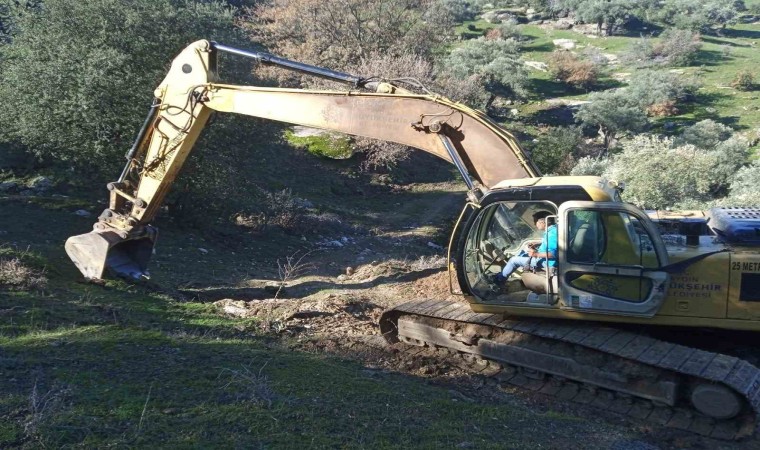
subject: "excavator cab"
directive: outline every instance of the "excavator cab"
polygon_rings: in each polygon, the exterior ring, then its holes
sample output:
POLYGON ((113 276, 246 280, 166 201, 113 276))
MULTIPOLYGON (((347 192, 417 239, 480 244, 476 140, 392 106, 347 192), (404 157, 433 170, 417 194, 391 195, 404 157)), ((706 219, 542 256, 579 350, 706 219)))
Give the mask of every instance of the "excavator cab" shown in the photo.
POLYGON ((620 202, 567 201, 558 206, 547 200, 495 201, 479 209, 465 232, 463 255, 464 290, 471 293, 480 303, 492 305, 551 308, 584 313, 610 313, 652 317, 662 306, 669 274, 662 269, 668 263, 667 252, 655 225, 638 209, 620 202), (557 227, 559 245, 554 265, 542 261, 516 272, 506 282, 497 276, 511 257, 527 255, 530 248, 540 244, 543 236, 531 219, 538 212, 549 212, 548 225, 557 227))

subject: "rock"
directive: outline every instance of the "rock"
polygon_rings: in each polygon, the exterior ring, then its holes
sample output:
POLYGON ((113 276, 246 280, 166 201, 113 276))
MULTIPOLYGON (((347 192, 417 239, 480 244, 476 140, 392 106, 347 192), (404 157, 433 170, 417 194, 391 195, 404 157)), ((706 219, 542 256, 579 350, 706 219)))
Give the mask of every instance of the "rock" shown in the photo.
POLYGON ((81 209, 74 212, 75 215, 83 217, 88 217, 92 214, 91 213, 85 210, 81 209))
POLYGON ((341 240, 341 243, 345 244, 349 242, 349 238, 344 236, 345 237, 341 237, 340 242, 341 240))
POLYGON ((574 23, 571 19, 563 18, 564 19, 559 19, 551 24, 554 29, 561 30, 568 30, 574 27, 574 23))
POLYGON ((679 74, 683 74, 686 72, 682 69, 672 69, 668 71, 670 72, 668 73, 679 74))
POLYGON ((608 64, 616 64, 619 62, 619 58, 617 55, 609 53, 603 53, 602 56, 606 59, 608 64))
POLYGON ((347 278, 347 276, 343 274, 342 274, 337 277, 338 282, 339 281, 345 281, 347 278))
POLYGON ((482 15, 482 19, 488 23, 497 24, 501 23, 501 19, 498 19, 496 11, 488 11, 482 15))
POLYGON ((199 252, 200 252, 205 255, 206 254, 210 253, 209 252, 207 249, 203 248, 198 248, 199 252))
POLYGON ((30 184, 30 187, 35 190, 40 192, 45 191, 49 189, 53 186, 53 182, 48 178, 43 176, 40 176, 33 179, 30 184))
POLYGON ((524 65, 533 69, 538 70, 543 72, 547 72, 548 70, 548 66, 546 63, 538 61, 525 61, 524 65))
POLYGON ((536 12, 536 10, 534 8, 530 7, 525 12, 525 14, 529 15, 531 14, 535 14, 536 12))
POLYGON ((346 267, 346 275, 349 276, 353 275, 355 272, 354 268, 350 267, 346 267))
POLYGON ((576 45, 576 41, 569 39, 556 39, 552 41, 555 46, 568 50, 574 49, 576 45))
POLYGON ((8 192, 13 191, 17 189, 19 185, 15 182, 4 182, 0 183, 0 192, 8 192))

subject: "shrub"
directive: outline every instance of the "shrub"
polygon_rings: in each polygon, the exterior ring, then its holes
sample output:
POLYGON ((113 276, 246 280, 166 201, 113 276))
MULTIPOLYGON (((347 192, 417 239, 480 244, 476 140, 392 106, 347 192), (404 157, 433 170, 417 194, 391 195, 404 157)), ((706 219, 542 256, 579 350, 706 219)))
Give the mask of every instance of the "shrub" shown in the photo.
POLYGON ((549 59, 549 66, 551 75, 555 78, 561 81, 576 87, 587 89, 597 82, 598 74, 598 68, 593 62, 586 60, 582 60, 572 53, 564 50, 555 50, 551 55, 549 59))
POLYGON ((650 116, 664 116, 676 114, 678 110, 677 106, 679 102, 692 98, 697 87, 696 82, 677 74, 663 71, 647 70, 635 72, 630 81, 627 89, 632 97, 637 100, 650 116))
POLYGON ((755 80, 754 76, 750 71, 746 70, 742 70, 737 73, 734 79, 731 84, 731 86, 739 90, 745 91, 749 91, 755 89, 755 80))
POLYGON ((648 122, 645 111, 638 103, 638 99, 631 96, 629 92, 621 89, 594 93, 589 96, 590 103, 583 104, 575 114, 575 120, 587 126, 599 128, 599 134, 603 137, 605 149, 609 149, 620 134, 630 132, 637 132, 642 130, 647 126, 648 122))
POLYGON ((690 145, 675 147, 672 139, 640 135, 623 144, 623 151, 613 157, 612 164, 604 174, 607 178, 626 182, 625 198, 643 208, 662 209, 683 204, 698 205, 712 200, 713 186, 719 181, 713 171, 716 164, 716 156, 690 145))
POLYGON ((760 160, 755 160, 751 165, 740 168, 730 180, 730 192, 729 196, 722 200, 721 203, 730 206, 753 206, 757 207, 760 203, 760 191, 757 187, 760 183, 760 160))
POLYGON ((543 173, 547 173, 562 175, 568 174, 572 168, 574 161, 573 157, 577 150, 581 142, 581 132, 579 127, 553 127, 543 134, 537 137, 537 142, 532 147, 531 158, 543 173))
POLYGON ((44 288, 47 283, 47 279, 42 271, 35 270, 27 266, 17 257, 11 258, 0 258, 0 288, 29 290, 36 289, 36 290, 44 288))
POLYGON ((657 65, 670 66, 678 66, 687 65, 694 60, 702 45, 700 34, 689 30, 667 29, 661 35, 659 41, 654 42, 651 37, 643 36, 636 42, 632 46, 624 56, 626 61, 643 66, 657 65))
POLYGON ((733 133, 733 129, 716 121, 709 119, 705 119, 685 129, 677 141, 678 145, 689 144, 705 150, 712 150, 716 148, 720 142, 724 141, 730 138, 733 133))
POLYGON ((602 176, 608 169, 611 163, 610 158, 598 158, 587 156, 579 159, 571 170, 570 175, 577 176, 582 176, 586 175, 593 176, 602 176))
POLYGON ((274 192, 264 192, 258 204, 258 210, 251 212, 241 212, 237 213, 232 217, 235 224, 249 229, 255 232, 260 232, 272 225, 277 226, 286 231, 296 231, 303 221, 305 212, 304 201, 293 195, 291 189, 283 189, 285 190, 274 192))

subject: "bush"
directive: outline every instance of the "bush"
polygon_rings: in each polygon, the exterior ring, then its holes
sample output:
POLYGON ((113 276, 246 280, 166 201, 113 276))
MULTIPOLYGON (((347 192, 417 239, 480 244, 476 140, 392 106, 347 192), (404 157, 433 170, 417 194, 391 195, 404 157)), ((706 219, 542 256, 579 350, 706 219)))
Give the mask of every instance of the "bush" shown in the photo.
POLYGON ((644 36, 634 43, 623 59, 629 62, 642 66, 660 65, 665 66, 681 66, 690 64, 695 58, 702 45, 700 34, 689 30, 667 29, 661 35, 659 41, 654 42, 651 37, 644 36))
POLYGON ((531 157, 534 163, 538 166, 542 173, 549 174, 565 175, 569 173, 575 161, 574 157, 581 142, 581 131, 579 127, 553 127, 537 138, 537 142, 532 146, 531 157))
POLYGON ((607 172, 611 163, 610 158, 598 158, 587 156, 579 159, 571 170, 570 175, 577 176, 582 176, 586 175, 591 176, 603 176, 605 172, 607 172))
POLYGON ((641 106, 646 109, 649 115, 657 116, 677 114, 677 103, 692 98, 697 88, 696 82, 677 74, 663 71, 647 70, 642 70, 634 73, 627 89, 632 97, 638 101, 641 106))
POLYGON ((0 258, 0 288, 28 290, 36 290, 43 289, 47 283, 47 279, 42 271, 35 270, 27 266, 17 257, 11 258, 0 258))
POLYGON ((652 209, 663 209, 681 204, 698 205, 713 200, 713 187, 720 181, 713 171, 717 161, 716 156, 690 145, 675 147, 672 140, 641 135, 623 144, 623 151, 613 157, 611 166, 604 174, 607 178, 627 183, 624 198, 643 208, 652 209))
POLYGON ((590 61, 580 59, 571 52, 562 50, 556 50, 550 55, 549 62, 550 73, 553 77, 562 81, 575 87, 587 89, 596 83, 598 78, 598 69, 597 65, 590 61))
POLYGON ((575 114, 575 119, 586 126, 599 128, 599 134, 604 138, 604 148, 608 150, 620 134, 641 131, 648 125, 646 114, 642 107, 638 104, 638 100, 625 90, 617 89, 617 90, 592 93, 589 97, 590 103, 583 104, 575 114))
POLYGON ((250 212, 240 212, 233 215, 233 220, 236 225, 249 229, 255 232, 260 232, 273 225, 281 228, 286 231, 297 231, 304 220, 305 209, 303 200, 293 195, 291 189, 283 189, 285 190, 274 192, 264 192, 262 198, 258 204, 258 211, 250 212))
POLYGON ((730 85, 738 90, 745 91, 750 91, 755 89, 755 80, 754 76, 750 71, 746 70, 742 70, 737 73, 734 79, 730 85))
POLYGON ((725 205, 741 207, 760 206, 760 190, 757 188, 760 184, 760 160, 756 160, 750 165, 739 169, 732 178, 730 182, 730 195, 720 202, 725 205))
POLYGON ((733 129, 716 121, 709 119, 705 119, 685 129, 677 141, 678 145, 690 144, 705 150, 713 150, 722 142, 730 138, 733 133, 733 129))

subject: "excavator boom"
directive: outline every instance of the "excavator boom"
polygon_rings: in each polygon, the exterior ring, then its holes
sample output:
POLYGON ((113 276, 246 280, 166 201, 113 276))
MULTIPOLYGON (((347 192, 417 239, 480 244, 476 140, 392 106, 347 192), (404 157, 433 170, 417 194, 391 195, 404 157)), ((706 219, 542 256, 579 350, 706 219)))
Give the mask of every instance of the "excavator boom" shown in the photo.
POLYGON ((93 232, 69 238, 66 244, 67 253, 86 278, 101 278, 107 266, 120 275, 134 278, 147 277, 147 264, 158 232, 150 224, 212 113, 216 111, 240 114, 398 143, 422 150, 455 164, 475 199, 503 180, 538 176, 539 172, 511 134, 500 127, 483 113, 440 96, 415 94, 391 83, 372 81, 356 76, 288 60, 264 53, 246 51, 202 40, 190 45, 175 58, 167 75, 155 91, 156 102, 127 157, 127 165, 117 182, 109 183, 110 203, 95 225, 93 232), (252 58, 260 62, 352 85, 358 90, 345 92, 239 86, 218 83, 217 55, 221 51, 252 58), (362 91, 357 88, 373 88, 375 92, 362 91))

